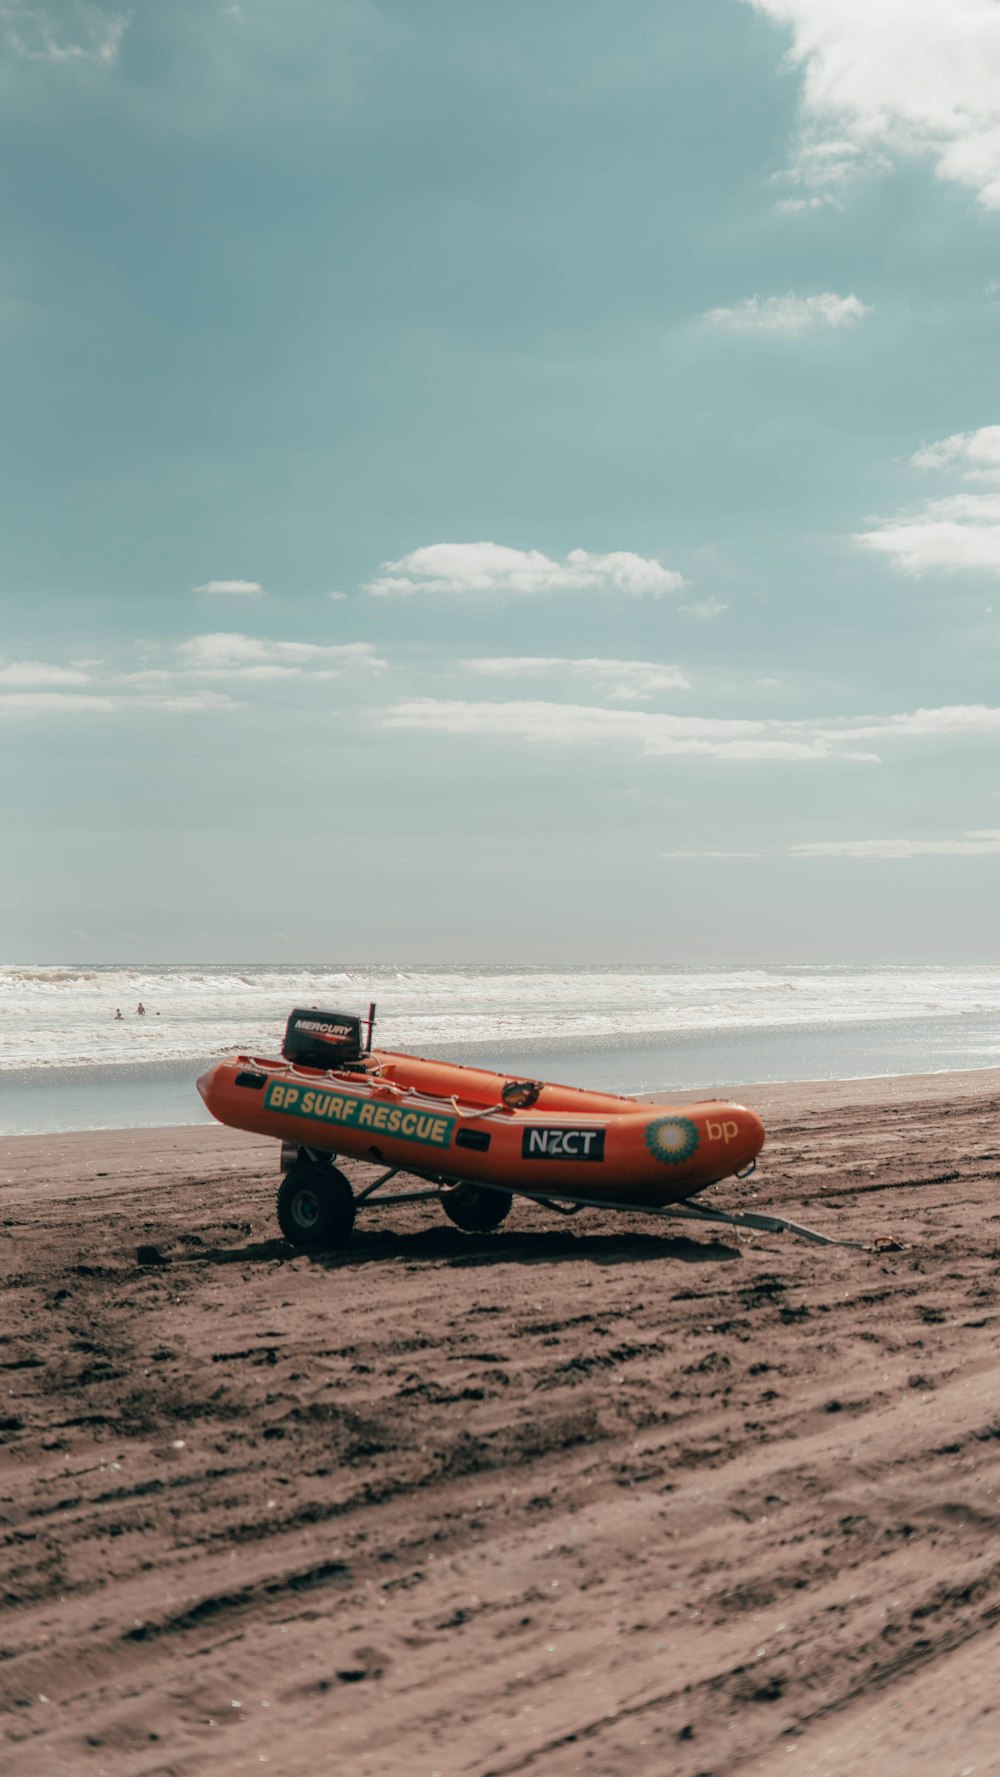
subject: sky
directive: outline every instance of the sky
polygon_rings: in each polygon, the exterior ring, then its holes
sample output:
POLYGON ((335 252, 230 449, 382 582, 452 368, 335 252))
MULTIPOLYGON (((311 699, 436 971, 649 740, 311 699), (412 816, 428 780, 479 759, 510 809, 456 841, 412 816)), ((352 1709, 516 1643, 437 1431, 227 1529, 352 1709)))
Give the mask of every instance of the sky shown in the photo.
POLYGON ((235 960, 971 962, 996 960, 1000 840, 1000 4, 992 0, 265 0, 0 0, 0 474, 0 961, 235 960))

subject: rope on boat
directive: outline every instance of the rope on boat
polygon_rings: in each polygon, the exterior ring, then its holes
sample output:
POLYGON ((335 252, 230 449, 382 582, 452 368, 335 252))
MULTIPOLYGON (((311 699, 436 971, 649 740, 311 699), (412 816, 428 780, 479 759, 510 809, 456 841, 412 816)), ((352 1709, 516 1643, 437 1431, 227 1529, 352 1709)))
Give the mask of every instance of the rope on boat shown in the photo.
MULTIPOLYGON (((463 1107, 456 1095, 450 1095, 446 1101, 450 1103, 458 1117, 466 1119, 486 1116, 505 1111, 507 1107, 500 1103, 489 1106, 473 1106, 463 1107)), ((428 1096, 435 1097, 440 1096, 444 1099, 445 1095, 428 1094, 428 1096)))

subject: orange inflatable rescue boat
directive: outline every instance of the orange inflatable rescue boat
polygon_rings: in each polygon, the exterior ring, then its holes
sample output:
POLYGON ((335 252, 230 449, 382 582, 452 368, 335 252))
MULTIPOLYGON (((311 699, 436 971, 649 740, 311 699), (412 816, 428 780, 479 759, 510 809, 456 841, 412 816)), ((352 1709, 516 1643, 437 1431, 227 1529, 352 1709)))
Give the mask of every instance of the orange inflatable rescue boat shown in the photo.
POLYGON ((223 1124, 280 1139, 285 1177, 278 1194, 278 1219, 284 1235, 296 1245, 334 1247, 348 1240, 358 1208, 435 1198, 455 1224, 469 1232, 486 1233, 504 1221, 515 1193, 571 1215, 586 1206, 683 1215, 758 1228, 785 1228, 825 1241, 777 1217, 727 1214, 689 1200, 719 1179, 751 1173, 766 1136, 760 1118, 744 1106, 715 1100, 671 1107, 371 1048, 374 1005, 366 1020, 344 1013, 297 1008, 289 1017, 280 1059, 240 1056, 217 1063, 196 1084, 209 1111, 223 1124), (380 1174, 358 1193, 332 1161, 335 1155, 377 1165, 380 1174), (400 1172, 414 1177, 421 1189, 376 1196, 400 1172))

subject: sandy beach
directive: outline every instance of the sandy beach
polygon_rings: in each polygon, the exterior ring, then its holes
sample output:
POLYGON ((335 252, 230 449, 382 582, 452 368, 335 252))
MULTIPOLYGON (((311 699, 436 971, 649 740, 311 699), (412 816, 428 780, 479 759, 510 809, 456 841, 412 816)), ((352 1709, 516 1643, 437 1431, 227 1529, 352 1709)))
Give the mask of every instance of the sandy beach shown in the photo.
POLYGON ((9 1777, 218 1777, 265 1768, 292 1777, 330 1770, 390 1777, 620 1776, 893 1772, 930 1777, 999 1771, 1000 1522, 1000 1069, 989 1072, 743 1089, 769 1126, 757 1177, 715 1188, 713 1205, 776 1211, 868 1244, 862 1251, 593 1213, 569 1224, 523 1203, 496 1235, 465 1237, 430 1204, 364 1215, 346 1254, 311 1258, 277 1237, 275 1145, 215 1127, 11 1138, 0 1160, 3 1398, 0 1405, 2 1765, 9 1777))

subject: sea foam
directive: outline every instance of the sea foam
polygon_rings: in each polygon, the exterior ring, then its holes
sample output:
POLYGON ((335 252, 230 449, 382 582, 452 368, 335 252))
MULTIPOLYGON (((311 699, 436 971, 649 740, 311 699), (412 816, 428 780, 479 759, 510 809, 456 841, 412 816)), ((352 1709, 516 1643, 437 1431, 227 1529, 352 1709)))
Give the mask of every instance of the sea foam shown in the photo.
POLYGON ((567 1048, 584 1043, 611 1046, 717 1033, 771 1033, 862 1025, 954 1021, 958 1038, 963 1020, 980 1027, 1000 1012, 1000 967, 674 966, 276 965, 69 965, 0 967, 0 1070, 76 1065, 191 1061, 228 1052, 277 1053, 288 1010, 300 1005, 364 1012, 370 999, 378 1003, 376 1041, 383 1046, 430 1054, 442 1049, 512 1053, 519 1045, 567 1048))

